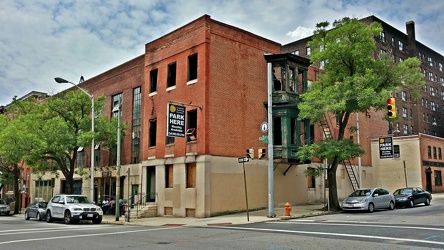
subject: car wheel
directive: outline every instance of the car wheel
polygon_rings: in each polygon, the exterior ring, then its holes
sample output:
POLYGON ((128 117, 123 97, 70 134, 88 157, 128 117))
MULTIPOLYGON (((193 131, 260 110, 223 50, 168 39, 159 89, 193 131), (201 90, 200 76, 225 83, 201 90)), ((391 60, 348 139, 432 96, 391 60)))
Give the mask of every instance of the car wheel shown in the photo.
POLYGON ((415 205, 413 200, 410 200, 409 203, 409 207, 411 208, 415 207, 413 206, 415 205))
POLYGON ((41 219, 40 213, 38 211, 36 215, 36 220, 40 221, 41 219))
POLYGON ((368 212, 372 213, 373 211, 374 213, 374 204, 372 203, 371 202, 368 206, 368 212))
POLYGON ((51 217, 51 213, 49 209, 46 214, 46 219, 47 223, 49 223, 53 222, 53 218, 51 217))
POLYGON ((429 206, 431 203, 429 198, 427 198, 424 204, 426 205, 424 206, 429 206))
POLYGON ((27 211, 25 213, 25 220, 29 220, 30 218, 27 211))
POLYGON ((100 224, 102 221, 101 217, 100 219, 93 219, 92 222, 94 224, 100 224))
POLYGON ((392 200, 389 205, 389 209, 392 210, 394 210, 395 206, 394 202, 392 200))
POLYGON ((70 211, 66 211, 64 216, 64 220, 65 224, 69 224, 72 223, 71 216, 71 215, 70 211))

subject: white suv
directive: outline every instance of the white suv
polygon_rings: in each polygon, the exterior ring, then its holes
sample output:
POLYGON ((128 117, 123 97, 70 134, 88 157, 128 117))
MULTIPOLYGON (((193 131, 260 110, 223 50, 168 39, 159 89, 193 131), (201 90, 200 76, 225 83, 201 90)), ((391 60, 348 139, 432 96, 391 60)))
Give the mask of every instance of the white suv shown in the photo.
POLYGON ((81 220, 91 220, 95 224, 100 224, 102 220, 103 213, 102 209, 91 202, 87 197, 83 195, 78 195, 60 194, 56 195, 48 202, 46 210, 46 221, 49 223, 55 220, 63 220, 67 224, 79 222, 81 220))

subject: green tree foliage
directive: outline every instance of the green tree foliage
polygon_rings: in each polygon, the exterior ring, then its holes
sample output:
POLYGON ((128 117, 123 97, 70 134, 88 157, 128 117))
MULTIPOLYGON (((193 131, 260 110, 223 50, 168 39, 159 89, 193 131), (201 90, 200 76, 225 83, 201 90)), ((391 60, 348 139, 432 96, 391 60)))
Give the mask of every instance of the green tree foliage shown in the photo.
POLYGON ((344 136, 350 116, 356 112, 365 112, 373 108, 377 110, 386 109, 386 100, 392 92, 401 89, 408 89, 413 96, 418 96, 420 88, 424 85, 423 76, 419 71, 420 61, 416 58, 409 58, 402 62, 395 64, 389 53, 380 54, 376 49, 375 39, 382 30, 381 25, 375 22, 368 25, 355 19, 345 18, 334 22, 332 30, 327 30, 329 23, 325 22, 319 23, 312 39, 308 44, 312 50, 311 61, 316 65, 324 64, 324 73, 320 75, 318 80, 312 84, 307 92, 301 95, 302 101, 298 106, 300 110, 299 119, 309 119, 314 123, 324 120, 326 113, 334 114, 339 125, 338 134, 334 139, 310 145, 306 145, 301 148, 298 155, 301 159, 308 159, 312 157, 324 159, 328 159, 327 173, 329 181, 329 202, 331 210, 340 210, 337 192, 336 173, 338 165, 342 160, 355 157, 364 153, 361 148, 350 140, 344 140, 344 136))
POLYGON ((22 133, 16 133, 15 136, 20 137, 24 135, 31 142, 30 148, 23 157, 27 165, 32 167, 35 172, 52 172, 56 174, 60 171, 66 179, 66 186, 65 193, 73 193, 74 174, 89 174, 89 172, 76 168, 76 161, 79 147, 90 147, 93 136, 96 144, 111 145, 116 144, 117 132, 117 118, 110 119, 101 115, 104 100, 103 96, 95 100, 95 131, 94 136, 91 130, 91 99, 86 95, 79 91, 67 91, 47 99, 37 105, 20 105, 15 112, 19 114, 14 123, 21 121, 25 125, 22 129, 22 133))

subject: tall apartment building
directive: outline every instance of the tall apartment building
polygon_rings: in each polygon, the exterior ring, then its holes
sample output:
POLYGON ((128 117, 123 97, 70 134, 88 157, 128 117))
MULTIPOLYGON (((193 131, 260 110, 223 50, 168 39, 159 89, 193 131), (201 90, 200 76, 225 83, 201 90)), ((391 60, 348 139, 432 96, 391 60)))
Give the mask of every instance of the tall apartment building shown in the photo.
MULTIPOLYGON (((406 24, 406 34, 374 16, 370 16, 360 20, 366 23, 377 22, 381 24, 383 29, 379 36, 375 38, 376 44, 375 57, 382 53, 392 54, 394 63, 398 63, 410 57, 418 57, 422 62, 420 70, 423 74, 426 84, 419 99, 413 99, 408 89, 395 92, 397 115, 398 119, 393 125, 393 129, 391 134, 387 122, 381 122, 385 113, 369 114, 370 118, 362 115, 360 121, 371 121, 371 126, 361 124, 361 133, 366 134, 363 143, 361 138, 361 144, 366 151, 371 154, 370 163, 375 169, 374 174, 375 185, 381 185, 396 188, 403 184, 395 181, 391 178, 396 175, 391 167, 394 163, 400 167, 401 172, 396 174, 404 176, 402 172, 402 157, 417 155, 419 157, 407 163, 411 165, 410 174, 414 180, 409 184, 421 186, 430 191, 439 192, 444 190, 442 183, 442 169, 444 162, 441 157, 437 157, 437 149, 440 153, 444 139, 444 67, 444 56, 416 40, 414 22, 409 20, 406 24), (389 134, 393 135, 395 143, 404 144, 404 148, 400 147, 401 152, 401 158, 393 159, 392 163, 384 159, 379 159, 379 151, 375 139, 389 134), (405 144, 406 139, 412 137, 422 142, 417 144, 405 144), (392 169, 391 175, 386 173, 383 169, 392 169), (435 153, 432 158, 432 147, 435 153)), ((309 58, 311 49, 307 45, 311 37, 302 39, 282 46, 282 53, 291 53, 309 58)))

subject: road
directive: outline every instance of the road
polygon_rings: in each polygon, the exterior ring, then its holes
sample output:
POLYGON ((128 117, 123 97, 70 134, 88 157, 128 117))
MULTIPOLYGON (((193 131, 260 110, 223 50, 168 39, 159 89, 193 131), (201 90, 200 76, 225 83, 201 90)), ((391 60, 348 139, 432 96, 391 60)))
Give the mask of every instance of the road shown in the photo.
POLYGON ((444 200, 434 200, 429 207, 420 205, 414 208, 377 211, 373 213, 342 213, 319 216, 310 218, 229 226, 196 227, 168 226, 155 227, 101 224, 97 225, 86 223, 75 225, 66 225, 60 222, 50 223, 35 221, 25 221, 21 215, 0 217, 0 249, 65 249, 69 250, 90 249, 229 249, 444 249, 444 200))

